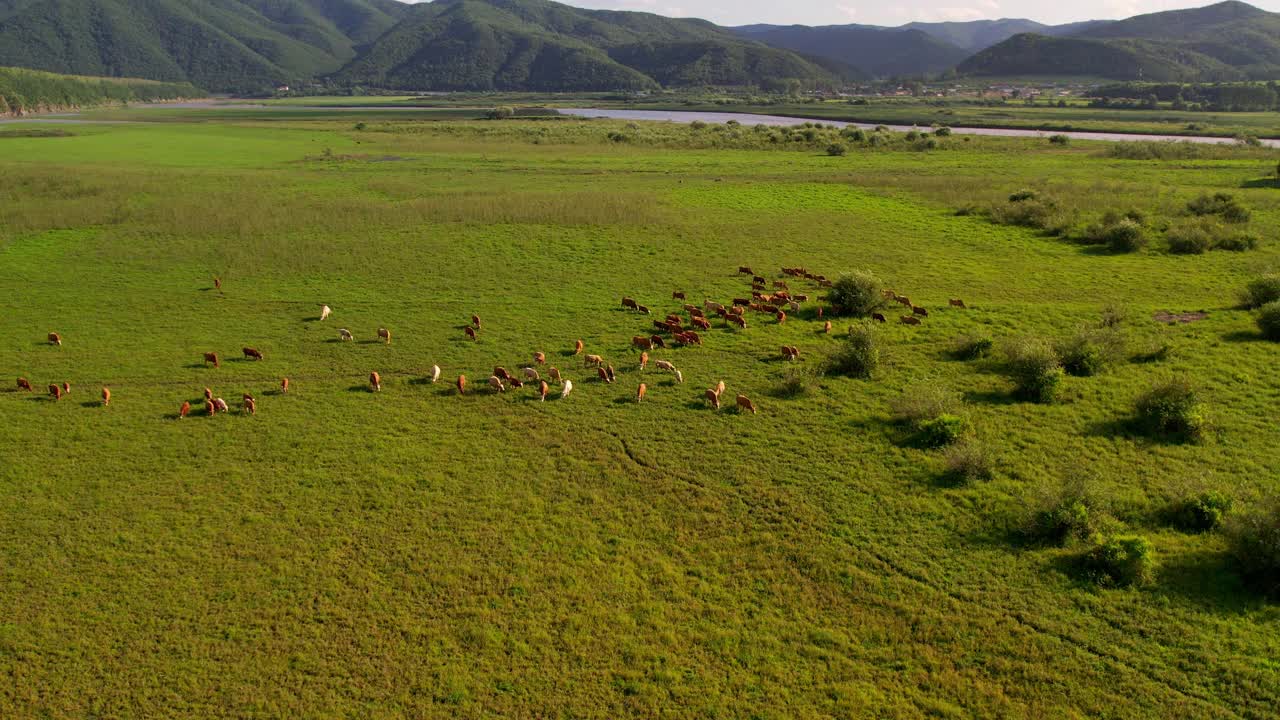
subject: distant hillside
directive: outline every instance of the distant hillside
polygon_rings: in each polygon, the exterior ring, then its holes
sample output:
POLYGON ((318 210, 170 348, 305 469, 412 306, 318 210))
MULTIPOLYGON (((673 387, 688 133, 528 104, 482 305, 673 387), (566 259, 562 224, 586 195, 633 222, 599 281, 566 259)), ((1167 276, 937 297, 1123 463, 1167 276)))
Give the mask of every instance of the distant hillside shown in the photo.
POLYGON ((863 70, 877 77, 910 76, 939 73, 949 69, 968 56, 968 52, 917 29, 889 29, 855 25, 821 26, 817 27, 799 26, 752 25, 730 29, 742 36, 778 47, 834 59, 863 70))
POLYGON ((999 43, 1015 35, 1032 32, 1047 34, 1048 26, 1028 19, 1000 19, 959 22, 915 22, 902 26, 905 29, 919 30, 941 41, 971 53, 999 43))
POLYGON ((837 83, 837 72, 788 51, 748 41, 701 20, 674 19, 643 13, 584 10, 545 0, 438 0, 410 8, 403 20, 333 77, 338 82, 396 89, 445 90, 524 90, 551 91, 645 89, 666 86, 760 84, 792 79, 813 83, 837 83))
POLYGON ((188 81, 213 91, 257 90, 285 82, 292 82, 337 70, 356 55, 356 47, 371 41, 392 27, 408 6, 386 0, 0 0, 0 63, 64 73, 101 76, 129 76, 171 81, 188 81))
POLYGON ((1095 75, 1115 79, 1141 79, 1153 81, 1224 81, 1246 79, 1267 79, 1280 76, 1280 15, 1269 13, 1243 3, 1231 1, 1196 9, 1149 14, 1111 23, 1087 25, 1060 39, 1034 35, 1019 35, 980 52, 957 67, 961 73, 979 75, 1020 75, 1053 74, 1095 75))
MULTIPOLYGON (((148 80, 70 76, 17 68, 0 67, 0 116, 89 107, 111 104, 204 97, 204 93, 188 83, 167 83, 148 80)), ((0 10, 5 9, 4 0, 0 0, 0 10)))

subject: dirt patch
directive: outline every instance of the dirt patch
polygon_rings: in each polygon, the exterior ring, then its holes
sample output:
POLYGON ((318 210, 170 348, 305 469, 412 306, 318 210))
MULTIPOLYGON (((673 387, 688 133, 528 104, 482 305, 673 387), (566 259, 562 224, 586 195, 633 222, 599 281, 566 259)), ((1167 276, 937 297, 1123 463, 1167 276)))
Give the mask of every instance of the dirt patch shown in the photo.
POLYGON ((1156 311, 1152 318, 1158 322, 1169 324, 1181 323, 1185 324, 1205 319, 1208 317, 1208 313, 1204 311, 1184 312, 1156 311))

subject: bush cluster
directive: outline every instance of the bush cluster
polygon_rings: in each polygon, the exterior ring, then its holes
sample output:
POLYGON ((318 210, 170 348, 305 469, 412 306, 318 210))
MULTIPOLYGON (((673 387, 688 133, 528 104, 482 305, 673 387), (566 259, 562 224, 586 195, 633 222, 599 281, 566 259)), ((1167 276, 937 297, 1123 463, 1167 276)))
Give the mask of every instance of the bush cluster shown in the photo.
POLYGON ((1005 363, 1005 370, 1015 383, 1015 395, 1034 402, 1047 403, 1055 400, 1059 390, 1064 371, 1054 348, 1043 340, 1032 338, 1026 338, 1011 341, 1004 347, 1005 363))
POLYGON ((943 414, 918 424, 917 441, 922 447, 933 448, 943 447, 954 443, 960 439, 968 429, 968 422, 963 417, 952 414, 943 414))
POLYGON ((961 360, 972 360, 987 357, 990 353, 994 346, 994 340, 990 335, 980 334, 970 334, 961 337, 956 340, 951 350, 951 356, 961 360))
POLYGON ((1186 204, 1190 213, 1197 216, 1217 216, 1225 222, 1238 224, 1248 222, 1251 215, 1250 210, 1242 205, 1234 196, 1228 193, 1219 192, 1212 195, 1204 194, 1186 204))
POLYGON ((1139 428, 1149 435, 1177 440, 1196 441, 1202 438, 1206 429, 1206 423, 1203 405, 1191 381, 1182 375, 1158 383, 1139 396, 1134 403, 1135 420, 1139 428))
POLYGON ((908 388, 890 404, 894 421, 907 425, 915 432, 917 444, 923 447, 934 448, 950 445, 960 439, 967 431, 969 426, 967 420, 957 413, 961 400, 959 394, 933 383, 923 383, 908 388))
POLYGON ((865 317, 884 306, 883 284, 878 277, 868 271, 859 270, 845 275, 834 281, 826 297, 833 313, 842 316, 865 317))
POLYGON ((947 446, 943 451, 944 477, 952 482, 961 483, 969 483, 992 478, 994 468, 994 464, 984 447, 974 440, 966 439, 947 446))
POLYGON ((1167 230, 1165 236, 1170 252, 1176 254, 1201 254, 1214 249, 1241 251, 1255 248, 1259 243, 1258 237, 1248 232, 1229 228, 1212 216, 1200 216, 1179 221, 1167 230))
POLYGON ((1102 508, 1094 495, 1090 493, 1082 479, 1072 478, 1055 488, 1051 487, 1039 489, 1031 500, 1027 517, 1023 524, 1022 532, 1026 538, 1034 542, 1055 545, 1061 545, 1070 539, 1084 540, 1094 535, 1103 516, 1102 508))
POLYGON ((1058 343, 1056 350, 1060 363, 1067 374, 1080 377, 1086 377, 1098 374, 1123 356, 1125 344, 1123 335, 1112 327, 1082 328, 1069 338, 1058 343))
POLYGON ((1256 318, 1256 322, 1262 334, 1266 339, 1274 341, 1280 341, 1280 299, 1267 304, 1261 307, 1256 318))
POLYGON ((1085 575, 1098 584, 1106 586, 1136 586, 1149 584, 1154 578, 1157 564, 1152 544, 1146 538, 1139 536, 1115 536, 1101 539, 1081 556, 1081 565, 1085 575))
POLYGON ((1190 495, 1175 503, 1169 511, 1173 524, 1184 530, 1194 532, 1207 532, 1220 526, 1227 513, 1231 510, 1233 503, 1229 497, 1217 491, 1207 491, 1190 495))
POLYGON ((1024 189, 1011 194, 1006 203, 994 205, 989 211, 989 216, 993 222, 1000 224, 1033 228, 1057 235, 1061 234, 1073 225, 1074 214, 1064 208, 1056 198, 1032 190, 1024 189))
POLYGON ((855 325, 850 327, 848 336, 842 346, 827 359, 828 369, 832 372, 862 378, 870 378, 879 367, 880 357, 879 344, 872 328, 866 325, 855 325))
POLYGON ((1272 497, 1250 512, 1234 514, 1224 528, 1228 547, 1232 562, 1245 580, 1265 594, 1274 598, 1280 598, 1280 497, 1272 497))

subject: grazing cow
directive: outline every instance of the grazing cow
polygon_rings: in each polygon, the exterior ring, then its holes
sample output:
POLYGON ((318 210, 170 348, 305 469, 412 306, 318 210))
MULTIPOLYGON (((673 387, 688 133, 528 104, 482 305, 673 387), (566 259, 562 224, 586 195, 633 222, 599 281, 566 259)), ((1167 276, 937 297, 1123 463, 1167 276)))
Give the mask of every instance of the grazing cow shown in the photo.
POLYGON ((571 380, 565 380, 564 383, 561 394, 561 398, 565 398, 570 394, 573 389, 573 384, 571 380))
POLYGON ((658 369, 668 371, 674 372, 676 368, 674 366, 671 362, 664 360, 655 360, 655 364, 658 369))
POLYGON ((60 386, 56 384, 50 384, 48 387, 48 393, 55 401, 60 400, 63 394, 62 390, 60 386))
POLYGON ((654 348, 666 348, 665 340, 660 336, 654 335, 650 337, 654 348))
POLYGON ((952 307, 963 309, 967 309, 965 302, 961 299, 950 299, 948 304, 952 307))
POLYGON ((724 391, 726 386, 723 380, 719 380, 717 384, 715 390, 717 396, 722 395, 724 391))
POLYGON ((800 303, 807 302, 809 299, 808 295, 801 294, 793 295, 793 300, 800 303))
POLYGON ((798 354, 798 352, 793 353, 793 348, 790 346, 781 346, 781 353, 784 359, 789 361, 795 359, 798 354))
POLYGON ((54 345, 61 346, 62 344, 62 340, 60 336, 57 332, 49 332, 48 335, 48 342, 54 345))
POLYGON ((495 391, 500 393, 505 391, 505 387, 503 384, 501 379, 495 375, 490 377, 488 381, 489 386, 495 390, 495 391))
POLYGON ((701 346, 703 344, 700 335, 695 331, 690 330, 684 334, 690 343, 701 346))
POLYGON ((733 298, 731 304, 734 306, 747 306, 751 304, 751 300, 743 298, 733 298))
POLYGON ((481 321, 478 315, 473 314, 471 317, 471 321, 472 325, 477 330, 481 330, 481 321))
POLYGON ((823 330, 824 334, 830 334, 832 330, 832 324, 829 320, 824 322, 823 330))
POLYGON ((819 306, 817 309, 816 317, 820 319, 823 318, 824 314, 824 310, 822 306, 819 306))
POLYGON ((788 286, 786 282, 782 280, 774 280, 772 285, 775 289, 788 290, 788 286))
POLYGON ((678 370, 674 370, 674 374, 678 383, 681 384, 683 383, 683 377, 681 371, 677 369, 678 370))
POLYGON ((456 387, 460 395, 465 395, 466 380, 465 375, 459 375, 456 381, 456 387))
POLYGON ((212 401, 213 397, 212 390, 207 387, 204 390, 204 398, 206 402, 212 401))
POLYGON ((537 370, 532 367, 527 367, 522 370, 526 379, 532 381, 541 380, 540 376, 537 370))
POLYGON ((647 351, 642 351, 640 359, 640 368, 642 371, 646 369, 649 360, 649 356, 647 351))
POLYGON ((920 325, 921 321, 917 317, 910 315, 904 315, 900 317, 901 324, 912 325, 920 325))
POLYGON ((913 306, 912 301, 908 297, 904 296, 897 296, 896 301, 901 305, 908 308, 913 306))
POLYGON ((436 383, 441 375, 441 368, 437 365, 433 365, 431 369, 431 383, 436 383))
POLYGON ((637 309, 641 314, 650 315, 650 309, 646 306, 640 304, 637 309))
POLYGON ((829 288, 833 287, 833 281, 828 280, 824 279, 818 280, 820 287, 829 288))
POLYGON ((290 386, 290 382, 288 377, 283 377, 281 381, 281 394, 287 394, 290 386))
POLYGON ((785 312, 780 310, 775 313, 775 318, 778 324, 785 323, 787 317, 785 312))
POLYGON ((692 319, 692 324, 696 327, 705 330, 710 330, 711 326, 710 322, 704 318, 700 317, 696 317, 692 319))
POLYGON ((800 304, 794 301, 790 301, 787 306, 788 310, 794 314, 800 312, 800 304))
POLYGON ((215 289, 221 291, 222 287, 222 282, 220 277, 215 276, 214 281, 215 289))
POLYGON ((725 307, 720 303, 708 300, 704 300, 704 309, 710 311, 719 313, 724 311, 725 307))
POLYGON ((672 294, 672 299, 685 300, 687 295, 682 291, 674 291, 672 294))
POLYGON ((647 387, 644 383, 640 383, 637 389, 636 398, 636 402, 641 402, 644 398, 647 391, 647 387))
POLYGON ((510 374, 502 366, 498 366, 494 368, 492 375, 501 378, 499 379, 507 380, 511 379, 510 374))
POLYGON ((258 361, 263 360, 263 354, 255 348, 249 347, 243 347, 243 353, 246 358, 258 361))
POLYGON ((252 396, 246 395, 243 400, 242 407, 242 412, 252 415, 256 415, 256 401, 252 396))
POLYGON ((928 316, 928 312, 926 308, 916 306, 912 306, 912 313, 919 316, 926 317, 928 316))
POLYGON ((682 324, 682 318, 678 315, 674 314, 669 314, 666 318, 666 323, 678 327, 682 324))
POLYGON ((756 285, 764 285, 767 283, 767 279, 763 277, 754 275, 753 274, 752 283, 756 285))
POLYGON ((892 300, 896 298, 896 292, 891 289, 882 289, 882 295, 884 299, 892 300))
POLYGON ((540 401, 544 402, 548 394, 549 390, 549 386, 547 382, 541 381, 539 384, 540 401))
POLYGON ((793 360, 797 359, 800 353, 798 347, 794 346, 789 346, 790 353, 793 360))
POLYGON ((562 383, 563 381, 560 371, 554 367, 550 367, 548 371, 548 375, 553 381, 562 383))
POLYGON ((878 322, 882 322, 880 323, 886 322, 886 318, 883 314, 879 313, 872 313, 871 316, 872 320, 878 322))
POLYGON ((720 394, 714 389, 709 388, 704 393, 704 399, 717 411, 720 407, 720 394))
POLYGON ((598 367, 603 365, 603 359, 601 355, 587 354, 584 359, 584 367, 589 366, 594 366, 598 367))
POLYGON ((27 379, 23 377, 19 377, 17 380, 17 387, 22 390, 28 391, 29 392, 33 390, 33 389, 30 383, 27 379))
POLYGON ((327 319, 331 314, 332 311, 330 307, 326 305, 323 305, 321 311, 320 320, 323 321, 327 319))
POLYGON ((745 319, 740 315, 730 315, 725 319, 731 322, 737 326, 741 329, 746 329, 747 325, 745 319))
POLYGON ((606 370, 602 367, 597 367, 598 375, 599 380, 603 382, 609 382, 608 377, 606 370))
POLYGON ((575 347, 573 355, 578 355, 582 353, 584 348, 584 344, 582 340, 578 339, 575 343, 575 347))
POLYGON ((741 266, 737 269, 740 274, 755 275, 754 271, 749 267, 741 266))
POLYGON ((474 328, 470 326, 465 328, 465 333, 467 337, 473 341, 477 339, 476 333, 474 328))
POLYGON ((63 394, 66 395, 70 393, 70 386, 68 382, 62 382, 62 388, 63 394))
POLYGON ((211 416, 211 417, 217 414, 217 406, 215 402, 211 399, 205 401, 205 409, 206 415, 211 416))
POLYGON ((204 365, 207 367, 211 362, 215 368, 220 368, 220 361, 216 352, 207 352, 203 354, 204 365))
POLYGON ((104 386, 102 389, 102 403, 104 407, 110 406, 111 397, 111 393, 110 389, 104 386))
POLYGON ((347 329, 344 328, 339 330, 339 337, 340 341, 353 341, 353 336, 351 332, 347 329))
POLYGON ((522 388, 524 383, 517 378, 513 377, 508 381, 509 386, 513 388, 522 388))
POLYGON ((749 399, 744 395, 739 394, 736 399, 736 403, 739 408, 743 410, 749 410, 753 415, 757 412, 756 408, 750 399, 749 399))
POLYGON ((611 364, 606 367, 606 373, 609 384, 616 381, 616 375, 614 369, 611 364))
POLYGON ((188 416, 191 407, 190 402, 184 401, 180 408, 179 415, 179 419, 182 419, 188 416))
POLYGON ((375 370, 369 374, 369 382, 371 387, 371 391, 378 392, 381 390, 381 381, 380 376, 375 370))
POLYGON ((650 338, 642 336, 633 336, 632 341, 632 345, 637 348, 644 350, 652 349, 653 343, 650 338))
POLYGON ((385 341, 385 344, 391 344, 391 332, 386 328, 379 328, 377 332, 377 336, 385 341))
POLYGON ((655 320, 653 323, 654 328, 663 331, 670 331, 670 327, 668 322, 655 320))
POLYGON ((229 412, 229 406, 223 398, 214 398, 213 403, 216 408, 218 412, 226 413, 229 412))
POLYGON ((623 297, 621 303, 622 307, 625 309, 638 309, 638 305, 636 301, 632 298, 628 297, 623 297))

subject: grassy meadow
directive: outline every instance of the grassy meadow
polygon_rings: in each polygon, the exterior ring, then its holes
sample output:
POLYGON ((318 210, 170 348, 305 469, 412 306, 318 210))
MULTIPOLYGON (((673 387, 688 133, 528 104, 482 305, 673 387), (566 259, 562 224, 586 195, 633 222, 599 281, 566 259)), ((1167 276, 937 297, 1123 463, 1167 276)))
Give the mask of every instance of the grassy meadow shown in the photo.
MULTIPOLYGON (((0 443, 0 717, 757 717, 1110 717, 1267 718, 1280 703, 1280 608, 1241 582, 1219 533, 1186 533, 1169 524, 1166 509, 1192 491, 1221 491, 1243 512, 1280 490, 1279 345, 1261 340, 1238 295, 1248 280, 1280 267, 1280 202, 1271 152, 1230 147, 1199 157, 1140 161, 1111 156, 1103 144, 949 137, 930 148, 897 140, 828 157, 823 136, 777 144, 764 131, 585 121, 485 121, 148 112, 165 121, 65 127, 70 137, 0 137, 0 443), (851 319, 824 335, 814 300, 783 323, 749 312, 745 331, 714 321, 703 346, 653 351, 684 375, 641 370, 628 340, 680 306, 671 291, 722 302, 751 293, 740 264, 776 280, 783 265, 833 276, 865 268, 930 312, 921 326, 876 325, 882 364, 870 380, 815 373, 798 396, 780 387, 790 367, 814 369, 842 343, 851 319), (1198 194, 1229 191, 1250 208, 1257 250, 1174 256, 1159 245, 1119 255, 955 210, 995 202, 1024 187, 1055 194, 1087 220, 1115 207, 1173 218, 1198 194), (1123 308, 1124 356, 1096 377, 1066 377, 1058 403, 1020 402, 995 359, 960 361, 950 351, 961 336, 1066 338, 1109 306, 1123 308), (1160 563, 1153 581, 1135 588, 1098 587, 1073 569, 1085 540, 1060 547, 1025 543, 1016 532, 1037 494, 1082 477, 1105 510, 1105 532, 1146 536, 1160 563), (989 481, 948 482, 941 451, 921 448, 891 416, 891 403, 923 382, 949 389, 995 469, 989 481), (1127 430, 1133 402, 1153 381, 1189 375, 1206 403, 1210 431, 1201 443, 1162 442, 1127 430), (522 368, 538 350, 576 384, 571 396, 542 403, 530 387, 498 394, 483 386, 493 367, 522 368), (207 386, 235 407, 245 391, 258 397, 258 415, 175 416, 207 386), (601 383, 570 353, 577 338, 617 368, 617 383, 601 383), (730 406, 713 412, 701 395, 723 379, 730 406), (1163 325, 1153 315, 1205 311, 1204 320, 1163 325), (54 403, 38 389, 65 380, 72 392, 54 403), (619 307, 624 294, 654 309, 650 318, 619 307), (753 399, 758 415, 731 409, 737 392, 753 399), (474 312, 484 323, 474 343, 462 333, 474 312), (264 352, 262 363, 240 360, 246 344, 264 352), (31 378, 36 394, 13 390, 15 376, 31 378), (799 347, 797 363, 780 360, 780 345, 799 347), (224 356, 220 370, 200 362, 207 350, 224 356), (451 383, 461 373, 472 383, 460 398, 451 383), (368 372, 380 372, 384 390, 369 392, 368 372)), ((787 278, 793 291, 819 296, 812 282, 787 278)))

